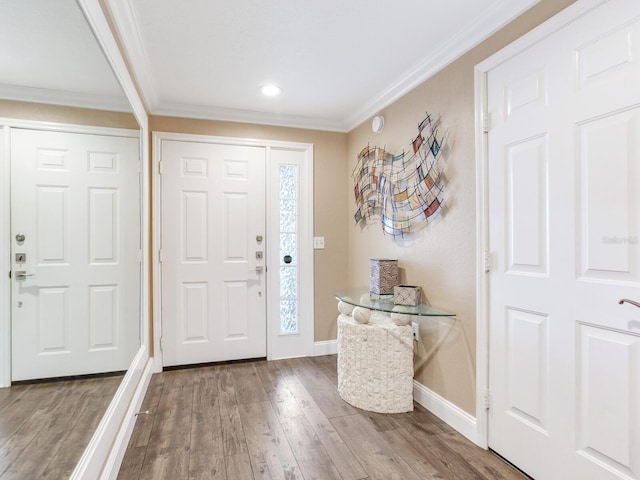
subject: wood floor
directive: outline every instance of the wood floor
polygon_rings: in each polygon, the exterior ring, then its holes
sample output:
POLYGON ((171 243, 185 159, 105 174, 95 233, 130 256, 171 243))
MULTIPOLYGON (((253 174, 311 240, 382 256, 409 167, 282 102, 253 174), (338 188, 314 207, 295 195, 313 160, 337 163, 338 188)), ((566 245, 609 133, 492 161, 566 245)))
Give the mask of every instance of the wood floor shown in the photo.
POLYGON ((94 378, 21 385, 0 389, 0 479, 68 479, 93 435, 122 379, 122 376, 94 378))
POLYGON ((477 447, 417 404, 414 412, 402 414, 378 414, 362 411, 347 404, 337 395, 336 356, 326 356, 266 362, 261 361, 169 371, 153 375, 142 409, 150 413, 138 417, 118 478, 122 480, 198 479, 235 480, 267 479, 346 480, 502 479, 513 480, 526 478, 493 454, 477 447))

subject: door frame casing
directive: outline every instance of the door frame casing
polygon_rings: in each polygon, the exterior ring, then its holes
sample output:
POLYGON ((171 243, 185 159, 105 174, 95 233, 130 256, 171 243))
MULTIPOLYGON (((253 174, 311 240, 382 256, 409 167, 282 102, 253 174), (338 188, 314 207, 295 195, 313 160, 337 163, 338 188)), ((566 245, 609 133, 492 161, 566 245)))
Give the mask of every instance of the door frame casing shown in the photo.
MULTIPOLYGON (((309 207, 308 213, 300 218, 300 264, 308 267, 300 270, 300 297, 306 301, 300 303, 299 318, 304 318, 310 327, 309 334, 304 336, 301 341, 305 343, 304 349, 307 355, 312 355, 314 338, 314 305, 313 301, 314 275, 314 260, 312 244, 313 234, 313 144, 308 143, 206 135, 156 131, 152 131, 153 152, 152 157, 153 184, 157 186, 152 191, 152 206, 154 214, 152 219, 153 255, 153 322, 154 372, 161 372, 163 367, 161 343, 162 333, 162 275, 160 258, 162 226, 161 183, 161 162, 162 142, 166 140, 171 141, 194 142, 230 145, 264 147, 266 151, 266 234, 270 234, 271 230, 269 213, 271 202, 273 177, 271 174, 270 149, 274 148, 295 150, 305 152, 306 169, 301 177, 300 191, 305 193, 305 198, 301 200, 302 205, 309 207)), ((271 360, 273 347, 272 336, 278 329, 274 326, 275 320, 267 307, 267 358, 271 360)), ((271 282, 267 282, 267 304, 274 296, 274 286, 268 287, 271 282)), ((269 238, 267 238, 267 249, 269 249, 269 238)), ((267 270, 268 278, 272 277, 267 270)), ((267 267, 270 261, 267 257, 267 267)))
POLYGON ((476 347, 476 444, 484 448, 489 448, 489 409, 491 404, 489 350, 489 282, 488 273, 493 267, 492 252, 489 251, 489 235, 490 207, 488 199, 488 173, 489 169, 488 146, 488 132, 491 127, 491 119, 487 111, 488 80, 487 73, 507 60, 548 37, 609 0, 581 0, 573 4, 499 51, 474 67, 474 100, 476 180, 476 347))

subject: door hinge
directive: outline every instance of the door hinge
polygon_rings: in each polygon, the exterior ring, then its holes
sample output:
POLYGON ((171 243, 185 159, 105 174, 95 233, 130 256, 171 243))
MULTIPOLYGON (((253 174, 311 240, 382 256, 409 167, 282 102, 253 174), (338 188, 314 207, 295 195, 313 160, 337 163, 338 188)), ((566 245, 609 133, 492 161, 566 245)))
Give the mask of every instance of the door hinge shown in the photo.
POLYGON ((161 336, 159 340, 159 347, 161 351, 164 349, 163 341, 163 337, 161 336))
POLYGON ((158 163, 158 174, 161 175, 163 174, 163 163, 164 162, 160 161, 158 163))
POLYGON ((490 390, 488 389, 486 389, 484 393, 484 406, 486 410, 490 410, 491 406, 491 397, 490 390))
POLYGON ((158 252, 158 259, 159 263, 162 263, 163 261, 163 251, 161 248, 158 252))
POLYGON ((10 270, 8 274, 10 280, 12 277, 12 271, 10 270))
POLYGON ((488 133, 490 129, 490 115, 487 109, 481 114, 482 129, 484 133, 488 133))
POLYGON ((490 272, 492 268, 491 257, 491 252, 485 249, 484 254, 484 269, 485 273, 489 273, 490 272))

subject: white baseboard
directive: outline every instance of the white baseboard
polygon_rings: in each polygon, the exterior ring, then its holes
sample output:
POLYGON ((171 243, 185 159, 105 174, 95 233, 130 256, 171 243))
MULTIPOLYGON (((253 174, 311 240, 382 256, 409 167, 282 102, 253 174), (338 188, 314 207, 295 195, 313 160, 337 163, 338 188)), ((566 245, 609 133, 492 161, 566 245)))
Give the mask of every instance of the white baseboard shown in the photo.
POLYGON ((71 476, 71 480, 106 479, 115 479, 127 446, 135 420, 135 414, 138 410, 146 391, 151 375, 152 359, 148 357, 146 347, 142 346, 130 366, 86 449, 71 476))
POLYGON ((326 355, 337 354, 337 340, 330 340, 328 341, 322 341, 314 343, 314 350, 313 355, 316 356, 326 355))
POLYGON ((138 385, 124 420, 121 425, 109 456, 103 471, 101 478, 111 480, 116 480, 132 433, 137 419, 136 413, 139 412, 152 376, 154 368, 153 358, 149 358, 142 373, 142 377, 138 385))
POLYGON ((476 418, 415 380, 414 381, 414 400, 471 441, 477 444, 479 439, 476 418))

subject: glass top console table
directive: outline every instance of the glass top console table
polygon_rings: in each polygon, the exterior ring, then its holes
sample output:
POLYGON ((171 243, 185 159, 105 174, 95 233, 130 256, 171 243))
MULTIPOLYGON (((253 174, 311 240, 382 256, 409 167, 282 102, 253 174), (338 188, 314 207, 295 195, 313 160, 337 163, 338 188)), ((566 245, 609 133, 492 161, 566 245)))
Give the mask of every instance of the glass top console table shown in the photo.
POLYGON ((381 296, 370 293, 368 288, 364 287, 354 287, 341 289, 335 293, 335 299, 351 305, 363 307, 371 310, 389 313, 399 313, 407 315, 431 317, 454 317, 456 314, 437 309, 425 304, 420 304, 416 306, 395 305, 393 301, 393 295, 381 296))
POLYGON ((455 314, 437 309, 425 304, 413 306, 395 305, 392 296, 381 296, 370 293, 368 287, 341 289, 334 294, 338 302, 339 314, 337 324, 338 356, 337 360, 338 392, 342 399, 354 406, 365 410, 383 413, 399 413, 413 410, 413 363, 414 341, 411 323, 421 318, 425 319, 439 317, 455 317, 455 314))

